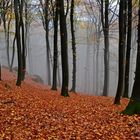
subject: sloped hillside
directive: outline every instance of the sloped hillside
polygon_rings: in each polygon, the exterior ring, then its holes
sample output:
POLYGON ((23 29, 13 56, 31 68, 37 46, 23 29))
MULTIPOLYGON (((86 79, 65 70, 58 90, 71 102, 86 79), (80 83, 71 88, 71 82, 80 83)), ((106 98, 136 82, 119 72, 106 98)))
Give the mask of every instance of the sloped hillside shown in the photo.
POLYGON ((87 96, 77 94, 70 93, 70 97, 61 97, 59 91, 51 91, 49 87, 33 82, 29 76, 27 76, 21 87, 15 86, 15 82, 16 76, 14 73, 10 73, 7 69, 2 69, 2 77, 3 81, 0 82, 0 140, 140 140, 140 116, 136 115, 132 116, 124 116, 119 113, 124 109, 128 102, 128 99, 123 99, 121 105, 117 106, 113 105, 113 97, 87 96))

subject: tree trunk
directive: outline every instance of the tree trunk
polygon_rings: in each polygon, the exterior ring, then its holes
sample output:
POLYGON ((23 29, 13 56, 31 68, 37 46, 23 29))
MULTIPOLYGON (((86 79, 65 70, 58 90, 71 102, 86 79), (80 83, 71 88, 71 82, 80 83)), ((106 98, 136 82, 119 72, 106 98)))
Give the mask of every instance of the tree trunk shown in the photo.
MULTIPOLYGON (((136 66, 135 79, 132 92, 131 99, 128 105, 124 111, 121 113, 131 115, 136 114, 140 114, 140 84, 139 86, 140 80, 140 8, 139 6, 138 14, 139 17, 138 22, 138 35, 137 50, 137 55, 136 66)), ((139 5, 140 5, 140 0, 139 1, 139 5)))
POLYGON ((55 1, 56 5, 56 10, 54 14, 55 15, 54 18, 54 49, 53 64, 53 77, 52 90, 57 90, 57 68, 58 54, 58 45, 57 47, 58 39, 58 4, 57 0, 55 1))
POLYGON ((68 52, 67 48, 68 50, 67 34, 66 19, 66 17, 64 13, 64 0, 59 0, 60 16, 60 28, 61 44, 61 52, 62 68, 62 82, 61 95, 64 96, 69 96, 68 91, 69 76, 68 69, 68 52))
POLYGON ((10 67, 10 71, 12 71, 13 63, 14 63, 15 51, 15 47, 16 35, 14 37, 12 48, 13 48, 12 53, 12 57, 10 67))
POLYGON ((71 8, 70 17, 71 29, 72 43, 72 47, 73 61, 73 65, 72 80, 72 87, 70 91, 72 92, 76 92, 76 44, 75 37, 74 22, 74 16, 73 18, 74 14, 74 0, 71 0, 71 8))
MULTIPOLYGON (((100 36, 101 36, 99 29, 100 27, 98 27, 97 31, 98 30, 96 33, 97 33, 97 43, 96 43, 97 53, 96 53, 96 93, 98 95, 98 92, 99 92, 99 48, 100 48, 100 36)), ((99 25, 98 25, 99 26, 99 25)))
POLYGON ((8 9, 9 5, 9 1, 1 1, 1 3, 0 4, 3 9, 1 13, 1 17, 3 22, 4 31, 5 37, 5 44, 7 55, 7 60, 8 66, 10 69, 10 63, 9 48, 9 30, 11 19, 10 20, 6 18, 6 16, 8 9), (8 24, 7 22, 8 20, 8 24))
MULTIPOLYGON (((16 39, 16 35, 15 33, 14 38, 12 44, 12 56, 10 66, 10 71, 12 71, 14 61, 15 55, 15 45, 16 39)), ((14 4, 12 0, 11 2, 11 12, 13 12, 13 4, 14 4)))
POLYGON ((32 13, 29 12, 29 7, 30 9, 29 5, 30 5, 28 0, 26 0, 25 5, 25 9, 24 7, 25 11, 25 44, 24 42, 25 48, 25 56, 27 57, 28 54, 28 65, 29 71, 28 69, 29 74, 32 74, 32 68, 31 53, 31 49, 29 44, 30 40, 29 30, 30 26, 30 20, 29 22, 30 19, 28 15, 32 13))
POLYGON ((102 9, 101 13, 102 11, 101 16, 102 20, 102 24, 104 36, 104 47, 105 45, 104 50, 104 81, 103 94, 101 95, 106 96, 107 96, 109 91, 109 25, 108 14, 109 0, 106 0, 105 3, 105 19, 103 15, 104 15, 103 12, 103 7, 104 3, 103 0, 102 0, 101 9, 102 9))
POLYGON ((25 45, 25 35, 24 28, 23 15, 23 1, 21 1, 20 6, 20 24, 22 35, 21 33, 22 39, 21 38, 22 50, 22 76, 21 80, 23 81, 25 77, 26 67, 26 59, 25 48, 26 50, 25 45))
POLYGON ((128 21, 127 36, 127 44, 126 59, 125 74, 125 85, 123 97, 124 97, 128 98, 129 88, 129 73, 130 61, 130 57, 131 43, 131 38, 132 24, 132 1, 127 0, 128 10, 128 14, 127 12, 128 16, 128 21))
POLYGON ((49 36, 49 21, 48 17, 49 7, 49 0, 46 0, 45 3, 45 14, 44 12, 45 16, 45 29, 46 43, 46 59, 47 73, 47 78, 48 80, 47 81, 48 85, 51 85, 51 77, 50 62, 50 51, 49 36))
POLYGON ((124 75, 124 57, 125 41, 125 30, 126 30, 124 25, 127 23, 124 23, 126 17, 124 17, 126 11, 125 10, 125 1, 123 0, 120 1, 119 17, 119 65, 118 74, 119 72, 118 80, 118 84, 117 91, 115 99, 114 104, 120 104, 120 99, 123 93, 124 75))
POLYGON ((101 32, 101 28, 102 24, 101 19, 101 13, 99 13, 98 18, 98 22, 93 23, 95 24, 95 38, 96 44, 95 42, 96 46, 96 74, 95 72, 96 76, 96 92, 95 92, 97 96, 99 93, 100 86, 99 79, 100 81, 99 76, 100 71, 99 73, 99 66, 100 62, 99 59, 100 61, 99 56, 100 44, 101 32))
POLYGON ((19 25, 20 21, 19 16, 19 10, 18 12, 19 6, 18 8, 19 2, 18 0, 14 0, 14 5, 15 19, 15 28, 16 32, 15 30, 16 36, 17 48, 18 62, 18 75, 16 85, 19 86, 21 85, 22 71, 22 57, 21 48, 21 44, 20 29, 20 23, 19 25))
POLYGON ((9 46, 10 42, 9 44, 10 39, 9 41, 10 33, 10 27, 11 19, 8 20, 7 31, 5 31, 6 37, 5 35, 6 39, 6 43, 7 47, 6 45, 7 53, 8 66, 10 69, 10 52, 9 54, 10 44, 9 46))

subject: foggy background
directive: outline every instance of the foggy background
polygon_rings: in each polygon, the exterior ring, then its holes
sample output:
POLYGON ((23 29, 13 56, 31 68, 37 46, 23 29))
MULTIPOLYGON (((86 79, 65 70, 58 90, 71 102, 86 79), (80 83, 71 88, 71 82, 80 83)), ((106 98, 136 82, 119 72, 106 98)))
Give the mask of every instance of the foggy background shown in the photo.
MULTIPOLYGON (((76 49, 77 53, 76 55, 77 59, 76 86, 76 91, 84 94, 95 95, 101 95, 103 90, 104 72, 104 52, 103 35, 101 35, 99 48, 97 48, 95 44, 94 30, 94 26, 92 23, 85 21, 80 21, 76 23, 75 35, 76 33, 76 49), (97 59, 97 49, 99 49, 99 54, 97 59)), ((30 27, 29 32, 29 44, 27 50, 27 60, 26 58, 27 66, 27 72, 31 75, 39 75, 46 85, 47 79, 46 70, 47 72, 46 63, 46 49, 45 36, 45 32, 40 22, 33 22, 30 27)), ((110 48, 109 72, 110 76, 109 85, 109 96, 115 96, 118 80, 118 31, 113 29, 112 33, 110 30, 110 45, 109 50, 110 48)), ((131 93, 134 76, 136 56, 136 35, 135 30, 133 30, 132 41, 131 57, 130 72, 130 85, 129 94, 131 93)), ((7 57, 5 45, 4 33, 2 27, 0 27, 1 34, 0 35, 0 58, 1 64, 7 66, 7 57)), ((72 75, 72 51, 71 46, 70 25, 68 25, 68 45, 69 67, 69 89, 71 89, 72 75)), ((58 58, 59 56, 58 69, 58 86, 61 87, 61 59, 60 50, 59 48, 59 53, 58 58)), ((50 44, 51 52, 52 56, 50 57, 51 63, 51 68, 52 68, 53 46, 53 29, 51 29, 49 39, 50 37, 50 44)), ((11 34, 10 37, 11 38, 10 45, 10 57, 12 53, 12 41, 15 34, 11 34)), ((17 66, 17 53, 15 56, 13 68, 17 66)), ((60 38, 58 42, 60 48, 60 38)), ((51 70, 51 78, 52 76, 52 69, 51 70)), ((14 26, 12 30, 14 31, 14 26)))

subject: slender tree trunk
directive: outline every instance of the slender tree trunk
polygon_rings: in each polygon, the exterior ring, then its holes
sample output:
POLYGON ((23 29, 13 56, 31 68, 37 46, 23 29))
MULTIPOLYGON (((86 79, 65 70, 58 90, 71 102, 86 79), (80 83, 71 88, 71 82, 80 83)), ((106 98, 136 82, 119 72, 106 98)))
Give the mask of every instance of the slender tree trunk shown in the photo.
MULTIPOLYGON (((8 34, 7 33, 6 20, 6 19, 5 15, 6 17, 5 13, 2 13, 2 17, 4 30, 5 38, 5 45, 7 53, 7 58, 8 68, 10 63, 9 61, 10 57, 9 59, 9 44, 8 43, 10 42, 7 42, 8 35, 7 37, 8 34)), ((4 5, 3 6, 4 8, 4 5)))
POLYGON ((71 0, 71 8, 70 17, 71 29, 72 43, 72 47, 73 61, 73 65, 72 80, 72 85, 71 92, 76 92, 76 44, 75 37, 74 22, 74 0, 71 0))
MULTIPOLYGON (((16 35, 14 35, 14 37, 12 45, 12 56, 10 64, 10 71, 12 71, 13 63, 14 63, 15 51, 15 47, 16 35)), ((13 1, 11 1, 11 12, 13 12, 13 1)), ((10 29, 10 23, 8 28, 10 29)), ((12 19, 10 16, 10 21, 12 19)))
POLYGON ((104 35, 104 47, 105 45, 104 52, 104 81, 103 94, 101 95, 106 96, 107 96, 109 91, 109 27, 108 12, 109 0, 106 0, 105 3, 105 17, 104 19, 103 12, 103 2, 104 4, 103 0, 102 1, 102 12, 101 17, 102 15, 101 19, 102 17, 102 23, 104 35))
POLYGON ((96 36, 98 37, 97 40, 96 48, 97 48, 96 62, 96 93, 98 96, 99 86, 99 53, 100 43, 99 38, 100 40, 100 35, 99 34, 101 33, 97 32, 98 35, 96 36))
POLYGON ((18 12, 19 6, 19 1, 18 0, 14 0, 14 5, 15 19, 15 28, 16 32, 15 30, 16 36, 17 48, 18 62, 18 75, 16 85, 19 86, 21 85, 22 71, 22 57, 21 48, 21 44, 20 29, 20 25, 19 10, 18 12))
MULTIPOLYGON (((58 83, 58 87, 61 87, 62 83, 61 85, 61 72, 59 67, 61 67, 59 64, 59 59, 58 60, 58 64, 57 68, 58 66, 57 71, 57 75, 58 83)), ((59 58, 59 56, 57 57, 59 58)))
POLYGON ((61 44, 61 52, 62 68, 62 82, 61 95, 64 96, 69 96, 68 91, 69 78, 68 65, 68 51, 67 32, 66 21, 66 17, 64 13, 64 0, 59 0, 58 3, 59 1, 60 17, 60 28, 61 44))
POLYGON ((50 51, 49 36, 49 21, 48 17, 49 7, 49 0, 46 0, 45 3, 45 14, 44 12, 45 16, 45 28, 46 34, 45 32, 46 40, 46 61, 47 65, 46 63, 47 69, 47 73, 48 85, 51 85, 51 77, 50 62, 50 51))
POLYGON ((8 0, 6 1, 4 0, 0 2, 1 8, 2 8, 1 13, 1 17, 3 21, 3 24, 5 36, 5 45, 7 53, 7 61, 9 69, 10 67, 10 55, 9 51, 10 47, 9 44, 10 46, 9 40, 10 42, 9 38, 10 34, 9 30, 10 30, 11 17, 9 15, 7 19, 7 17, 8 11, 10 7, 10 11, 12 8, 12 4, 9 3, 12 1, 8 0))
POLYGON ((10 67, 10 63, 9 50, 9 33, 7 28, 8 28, 6 23, 7 21, 5 20, 8 20, 8 27, 10 24, 10 20, 6 19, 7 7, 9 2, 7 3, 6 1, 2 1, 1 4, 1 5, 3 9, 3 10, 1 14, 2 19, 3 23, 5 38, 5 44, 7 56, 7 61, 9 69, 10 67))
POLYGON ((21 31, 22 35, 21 33, 22 39, 21 38, 22 50, 22 76, 21 80, 23 81, 25 77, 26 67, 26 61, 25 48, 26 50, 25 45, 25 35, 24 28, 23 15, 23 1, 21 1, 20 6, 20 23, 21 31))
POLYGON ((29 4, 30 6, 30 1, 28 0, 26 0, 25 5, 25 56, 27 57, 28 55, 28 67, 29 71, 28 69, 29 74, 32 74, 32 67, 33 69, 32 62, 31 52, 30 39, 29 31, 30 27, 30 13, 31 15, 29 8, 30 10, 29 4))
POLYGON ((132 1, 131 0, 127 0, 128 8, 128 21, 127 36, 127 44, 126 59, 125 74, 125 85, 123 97, 124 97, 128 98, 129 88, 129 75, 130 61, 130 57, 131 43, 131 39, 132 25, 132 1))
MULTIPOLYGON (((100 61, 99 56, 100 45, 101 31, 100 33, 101 29, 101 22, 100 22, 96 24, 96 28, 97 26, 96 31, 96 46, 97 50, 96 55, 96 94, 98 95, 99 90, 100 86, 99 79, 100 81, 99 77, 99 73, 100 75, 99 68, 100 63, 99 59, 100 61)), ((99 14, 99 22, 101 18, 99 14)))
POLYGON ((114 104, 120 104, 120 99, 123 94, 124 74, 124 55, 125 51, 124 53, 125 47, 125 29, 126 31, 125 27, 126 29, 125 24, 127 23, 124 23, 126 18, 125 16, 124 16, 126 12, 125 9, 125 0, 121 0, 120 2, 119 17, 119 65, 118 74, 119 72, 118 80, 118 84, 117 91, 115 99, 114 104))
POLYGON ((57 47, 58 41, 58 4, 57 0, 55 1, 56 5, 56 10, 54 16, 55 14, 54 19, 54 49, 53 64, 53 77, 52 90, 57 90, 57 68, 58 54, 58 45, 57 47))
POLYGON ((13 47, 12 53, 12 57, 10 67, 10 71, 12 71, 13 63, 14 63, 15 51, 15 47, 16 35, 15 36, 13 42, 12 49, 13 47))
POLYGON ((9 44, 10 39, 9 41, 10 33, 10 27, 11 19, 9 19, 8 22, 7 26, 7 30, 5 31, 6 37, 5 35, 6 39, 6 43, 7 47, 6 45, 7 50, 7 54, 8 66, 10 69, 10 52, 9 54, 10 44, 9 46, 10 42, 9 44))
POLYGON ((85 56, 86 61, 84 62, 86 62, 85 67, 86 67, 85 72, 85 77, 84 80, 85 82, 84 86, 85 84, 84 92, 85 92, 89 93, 90 85, 91 81, 90 83, 90 64, 89 57, 90 49, 89 40, 89 36, 90 26, 88 25, 86 32, 87 32, 86 35, 87 33, 86 38, 86 46, 87 44, 86 53, 86 58, 85 56))

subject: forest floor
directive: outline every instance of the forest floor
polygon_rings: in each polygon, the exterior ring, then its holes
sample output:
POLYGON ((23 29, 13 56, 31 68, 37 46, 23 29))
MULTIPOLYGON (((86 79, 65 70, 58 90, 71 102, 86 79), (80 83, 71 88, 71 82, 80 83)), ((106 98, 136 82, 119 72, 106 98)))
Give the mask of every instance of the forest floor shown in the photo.
POLYGON ((49 87, 33 82, 28 76, 22 84, 22 86, 20 87, 15 86, 16 78, 16 74, 10 72, 6 69, 2 69, 2 81, 0 81, 0 140, 140 140, 140 116, 138 115, 128 116, 120 114, 120 113, 126 106, 129 100, 127 99, 122 99, 120 106, 113 105, 114 98, 112 97, 91 96, 78 94, 70 93, 70 97, 61 97, 59 91, 52 91, 49 87))

